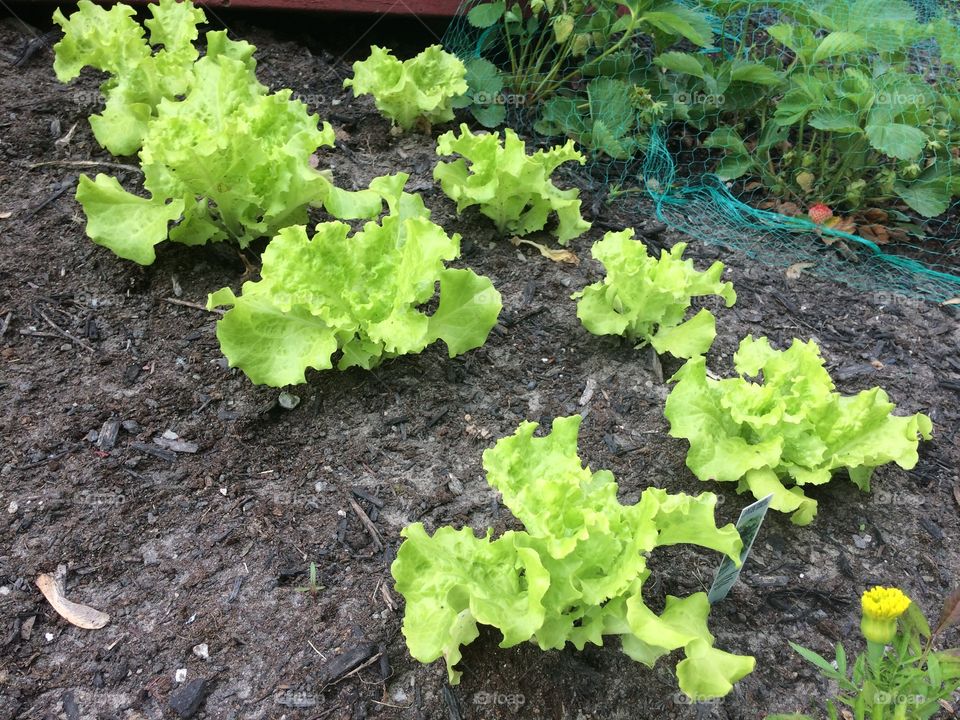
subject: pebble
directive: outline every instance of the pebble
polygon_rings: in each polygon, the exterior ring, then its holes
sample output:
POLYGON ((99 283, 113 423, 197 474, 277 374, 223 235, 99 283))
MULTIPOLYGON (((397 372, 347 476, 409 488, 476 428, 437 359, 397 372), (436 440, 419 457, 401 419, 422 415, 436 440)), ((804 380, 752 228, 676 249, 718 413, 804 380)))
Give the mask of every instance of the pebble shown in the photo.
POLYGON ((65 343, 60 346, 60 350, 66 352, 66 351, 70 351, 72 348, 72 344, 68 343, 65 343))
POLYGON ((207 685, 206 680, 200 678, 192 681, 183 687, 171 693, 168 703, 171 709, 175 712, 182 718, 187 719, 194 716, 203 702, 207 689, 207 685))
POLYGON ((197 656, 205 660, 209 660, 209 649, 207 643, 201 643, 196 645, 192 648, 192 652, 197 656))
POLYGON ((285 391, 284 391, 279 394, 278 401, 279 405, 284 409, 291 410, 297 407, 300 402, 300 397, 285 391))
POLYGON ((140 427, 136 420, 129 419, 122 421, 121 425, 124 430, 129 433, 134 434, 139 433, 140 427))
POLYGON ((176 682, 181 683, 185 681, 187 676, 187 668, 180 668, 175 671, 174 678, 176 682))

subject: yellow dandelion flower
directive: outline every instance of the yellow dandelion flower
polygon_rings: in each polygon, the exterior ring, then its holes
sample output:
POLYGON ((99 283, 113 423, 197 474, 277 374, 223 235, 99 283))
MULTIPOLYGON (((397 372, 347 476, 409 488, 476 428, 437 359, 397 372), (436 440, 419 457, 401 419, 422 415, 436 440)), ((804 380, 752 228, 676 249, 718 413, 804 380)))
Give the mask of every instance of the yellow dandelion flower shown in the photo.
POLYGON ((861 600, 863 616, 861 623, 861 629, 865 638, 871 642, 886 644, 892 641, 896 634, 897 626, 897 620, 909 607, 911 601, 899 588, 888 588, 877 586, 863 593, 861 600))

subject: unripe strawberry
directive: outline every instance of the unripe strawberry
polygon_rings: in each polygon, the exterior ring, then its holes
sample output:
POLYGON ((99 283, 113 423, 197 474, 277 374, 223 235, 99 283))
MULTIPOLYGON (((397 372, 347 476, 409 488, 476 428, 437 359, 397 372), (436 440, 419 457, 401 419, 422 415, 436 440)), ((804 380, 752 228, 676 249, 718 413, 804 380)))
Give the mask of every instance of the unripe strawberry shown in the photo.
POLYGON ((808 212, 808 217, 816 224, 821 225, 833 216, 833 213, 830 207, 822 203, 817 203, 809 207, 808 212))

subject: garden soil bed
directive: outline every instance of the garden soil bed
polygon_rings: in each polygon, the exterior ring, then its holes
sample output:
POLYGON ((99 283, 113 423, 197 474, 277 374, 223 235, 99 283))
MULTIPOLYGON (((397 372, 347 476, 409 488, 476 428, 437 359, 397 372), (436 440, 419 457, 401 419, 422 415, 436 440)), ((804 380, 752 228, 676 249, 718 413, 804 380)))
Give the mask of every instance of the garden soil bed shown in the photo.
MULTIPOLYGON (((114 161, 94 143, 86 121, 98 81, 92 74, 68 88, 55 81, 48 47, 0 75, 0 651, 0 718, 161 718, 199 698, 195 717, 220 719, 499 718, 747 718, 816 708, 831 689, 786 644, 791 640, 827 653, 837 639, 858 650, 859 593, 873 584, 898 584, 932 615, 958 580, 960 329, 954 309, 859 292, 802 274, 796 279, 725 249, 693 242, 688 253, 702 267, 721 258, 740 296, 734 309, 717 309, 719 335, 707 362, 714 372, 728 374, 739 337, 766 334, 780 347, 795 337, 817 339, 840 389, 849 394, 880 383, 904 413, 928 412, 937 427, 915 470, 880 469, 873 494, 861 494, 843 477, 810 493, 821 503, 814 525, 798 529, 782 514, 768 517, 740 582, 710 618, 719 648, 757 656, 757 668, 724 700, 690 707, 678 693, 669 660, 651 670, 628 659, 612 641, 606 647, 544 652, 531 645, 499 650, 497 633, 486 632, 464 652, 462 684, 448 688, 442 662, 424 666, 410 659, 400 632, 403 600, 393 591, 389 567, 407 522, 508 530, 514 523, 482 476, 481 453, 524 421, 583 413, 581 455, 591 467, 612 469, 627 503, 652 484, 685 492, 717 491, 721 519, 731 521, 748 501, 729 486, 699 483, 684 466, 685 442, 671 438, 661 410, 675 362, 584 331, 568 295, 602 276, 588 249, 604 230, 633 225, 655 248, 686 239, 662 230, 636 199, 609 206, 588 194, 583 206, 597 209, 595 229, 572 244, 580 266, 558 264, 497 239, 485 218, 455 210, 432 183, 433 140, 422 136, 394 137, 368 102, 355 102, 339 88, 348 67, 305 38, 238 23, 232 30, 257 45, 261 80, 273 87, 291 87, 338 130, 338 149, 321 155, 343 187, 360 188, 374 176, 404 170, 443 226, 463 234, 463 264, 491 277, 504 296, 504 314, 485 347, 450 361, 441 345, 368 371, 310 373, 293 411, 277 406, 278 390, 254 387, 239 371, 227 369, 215 337, 216 315, 183 303, 203 304, 209 291, 242 283, 244 266, 234 249, 162 246, 156 265, 142 269, 88 242, 73 191, 78 161, 114 161), (67 566, 67 596, 111 614, 102 630, 80 630, 54 613, 33 582, 59 565, 67 566), (153 442, 170 430, 197 452, 174 452, 153 442), (312 561, 321 590, 304 592, 312 561)), ((708 587, 719 558, 713 553, 672 550, 654 555, 646 596, 658 608, 666 594, 685 595, 708 587)), ((0 62, 15 59, 29 34, 8 17, 0 23, 0 62)), ((124 185, 135 189, 138 175, 120 170, 124 185)))

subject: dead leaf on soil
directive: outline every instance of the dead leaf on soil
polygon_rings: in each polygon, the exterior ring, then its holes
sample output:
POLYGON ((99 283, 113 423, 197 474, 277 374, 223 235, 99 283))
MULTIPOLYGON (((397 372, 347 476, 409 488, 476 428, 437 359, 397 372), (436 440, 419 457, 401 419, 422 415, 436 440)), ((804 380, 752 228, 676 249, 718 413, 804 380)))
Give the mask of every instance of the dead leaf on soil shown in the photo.
POLYGON ((798 262, 789 266, 785 272, 785 276, 787 279, 794 280, 799 279, 804 270, 814 267, 816 263, 808 262, 798 262))
POLYGON ((860 212, 859 215, 863 217, 867 221, 871 223, 885 223, 888 221, 889 217, 887 212, 878 208, 869 208, 860 212))
POLYGON ((786 201, 788 202, 780 202, 776 207, 777 212, 783 215, 791 217, 798 217, 805 214, 796 203, 786 201))
POLYGON ((849 217, 835 216, 825 221, 824 226, 836 231, 851 234, 855 232, 857 227, 855 222, 849 217))
POLYGON ((936 626, 932 635, 937 635, 943 631, 951 627, 960 623, 960 589, 957 589, 949 595, 945 602, 936 626))
POLYGON ((541 255, 555 262, 560 262, 578 266, 581 260, 571 251, 564 249, 552 249, 539 243, 513 236, 510 240, 511 244, 518 247, 522 244, 528 245, 537 249, 541 255))
POLYGON ((72 624, 78 627, 86 629, 101 629, 110 621, 109 615, 87 606, 72 602, 65 597, 62 575, 66 573, 59 568, 56 576, 49 574, 42 574, 35 581, 41 592, 56 612, 72 624))
POLYGON ((890 240, 890 234, 888 230, 885 226, 878 223, 872 223, 859 226, 857 229, 860 236, 879 245, 887 244, 890 240))

